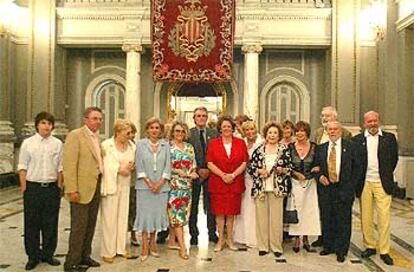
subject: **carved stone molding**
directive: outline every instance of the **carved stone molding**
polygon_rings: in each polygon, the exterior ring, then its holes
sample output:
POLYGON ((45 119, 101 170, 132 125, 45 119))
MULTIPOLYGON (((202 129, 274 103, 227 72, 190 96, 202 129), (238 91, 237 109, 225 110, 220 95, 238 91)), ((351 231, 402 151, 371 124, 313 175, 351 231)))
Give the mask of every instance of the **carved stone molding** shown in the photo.
POLYGON ((0 142, 11 142, 15 140, 15 132, 11 122, 7 121, 0 121, 0 142))
POLYGON ((241 47, 243 53, 261 53, 263 50, 263 46, 262 48, 261 44, 246 44, 241 47))
POLYGON ((141 8, 130 7, 108 8, 89 8, 87 9, 79 7, 80 8, 57 8, 57 19, 80 20, 118 20, 135 19, 139 20, 143 19, 144 12, 149 12, 141 8))
POLYGON ((142 45, 140 44, 127 44, 127 43, 122 45, 122 49, 123 51, 129 53, 127 52, 135 51, 133 52, 143 53, 144 51, 144 49, 142 45))

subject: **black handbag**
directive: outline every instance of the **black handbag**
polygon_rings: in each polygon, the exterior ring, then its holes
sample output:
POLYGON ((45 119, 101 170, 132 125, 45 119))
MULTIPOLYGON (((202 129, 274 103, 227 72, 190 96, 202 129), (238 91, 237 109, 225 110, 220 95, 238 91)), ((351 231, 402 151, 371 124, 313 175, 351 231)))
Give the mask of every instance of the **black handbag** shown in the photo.
POLYGON ((295 203, 294 196, 291 192, 288 196, 288 201, 286 206, 286 210, 284 210, 283 215, 283 223, 286 224, 298 224, 299 222, 298 214, 297 211, 295 203), (289 202, 290 199, 290 204, 289 202))

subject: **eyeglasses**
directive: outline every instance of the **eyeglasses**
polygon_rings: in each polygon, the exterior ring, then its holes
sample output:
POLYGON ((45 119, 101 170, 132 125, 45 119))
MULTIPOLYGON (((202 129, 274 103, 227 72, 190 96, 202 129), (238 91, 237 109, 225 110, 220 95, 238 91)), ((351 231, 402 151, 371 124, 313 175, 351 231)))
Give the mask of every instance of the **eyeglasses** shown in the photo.
POLYGON ((207 117, 207 115, 203 114, 199 114, 194 116, 198 117, 207 117))
POLYGON ((175 129, 174 132, 181 133, 185 133, 185 130, 175 129))
POLYGON ((95 121, 101 121, 104 119, 100 117, 85 117, 88 119, 95 121))

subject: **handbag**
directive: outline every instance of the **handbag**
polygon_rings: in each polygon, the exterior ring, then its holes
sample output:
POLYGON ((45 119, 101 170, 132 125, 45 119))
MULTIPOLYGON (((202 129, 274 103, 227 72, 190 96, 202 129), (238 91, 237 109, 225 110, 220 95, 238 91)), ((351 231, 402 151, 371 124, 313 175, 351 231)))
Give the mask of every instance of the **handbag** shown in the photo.
POLYGON ((286 209, 283 213, 283 223, 286 224, 298 224, 299 222, 298 214, 297 211, 295 203, 294 196, 291 192, 288 196, 287 204, 286 209))

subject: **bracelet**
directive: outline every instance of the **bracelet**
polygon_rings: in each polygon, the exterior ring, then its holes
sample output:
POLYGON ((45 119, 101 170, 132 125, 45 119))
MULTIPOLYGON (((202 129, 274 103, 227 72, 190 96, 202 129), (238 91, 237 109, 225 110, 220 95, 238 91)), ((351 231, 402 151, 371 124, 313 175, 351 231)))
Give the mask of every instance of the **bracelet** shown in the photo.
POLYGON ((234 173, 231 174, 232 179, 236 178, 235 177, 234 173))

